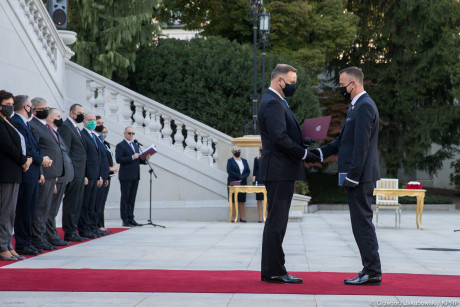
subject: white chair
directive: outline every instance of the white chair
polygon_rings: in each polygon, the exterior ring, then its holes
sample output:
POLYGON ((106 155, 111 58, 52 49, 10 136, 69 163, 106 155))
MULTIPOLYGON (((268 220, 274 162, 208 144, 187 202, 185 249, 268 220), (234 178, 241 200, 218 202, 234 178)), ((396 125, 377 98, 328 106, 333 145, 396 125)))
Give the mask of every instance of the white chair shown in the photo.
MULTIPOLYGON (((376 224, 378 224, 378 217, 379 209, 395 209, 395 228, 398 224, 398 215, 399 217, 399 226, 400 228, 401 216, 401 206, 398 201, 398 196, 386 196, 376 195, 376 224)), ((398 189, 398 179, 381 178, 383 179, 377 181, 376 188, 383 189, 398 189)))

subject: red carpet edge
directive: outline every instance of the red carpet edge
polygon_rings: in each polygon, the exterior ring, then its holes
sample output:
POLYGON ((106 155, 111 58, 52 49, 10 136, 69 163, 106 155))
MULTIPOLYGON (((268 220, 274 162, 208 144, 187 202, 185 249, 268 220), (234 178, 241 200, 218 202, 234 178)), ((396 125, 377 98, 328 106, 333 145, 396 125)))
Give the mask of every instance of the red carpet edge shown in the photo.
POLYGON ((316 294, 339 295, 369 295, 455 297, 460 296, 460 276, 452 275, 437 275, 415 274, 389 273, 383 275, 383 281, 381 286, 347 286, 343 284, 343 280, 357 273, 297 272, 292 274, 304 279, 304 284, 271 284, 260 281, 260 271, 225 271, 171 270, 113 270, 91 269, 18 269, 2 268, 0 272, 0 291, 55 291, 78 292, 172 292, 195 293, 248 293, 271 294, 316 294), (18 279, 18 276, 27 276, 27 279, 18 279), (12 284, 11 280, 17 281, 12 284))

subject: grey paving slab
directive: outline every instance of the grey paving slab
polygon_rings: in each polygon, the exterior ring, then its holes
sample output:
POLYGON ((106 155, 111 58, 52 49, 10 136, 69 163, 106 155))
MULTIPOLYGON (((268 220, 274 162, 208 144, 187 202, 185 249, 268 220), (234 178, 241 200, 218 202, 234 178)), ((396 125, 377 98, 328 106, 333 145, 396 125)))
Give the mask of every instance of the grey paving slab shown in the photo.
MULTIPOLYGON (((8 265, 7 268, 83 268, 106 269, 163 269, 186 270, 260 270, 261 242, 264 224, 254 223, 196 222, 160 222, 166 229, 148 226, 132 228, 126 231, 8 265)), ((363 296, 239 294, 183 293, 112 293, 0 292, 0 306, 202 306, 362 306, 400 304, 404 302, 433 302, 452 301, 452 298, 404 297, 387 296, 383 297, 363 296)), ((460 249, 460 232, 452 232, 460 227, 460 212, 440 212, 430 211, 423 214, 424 231, 415 229, 415 212, 403 212, 401 227, 396 229, 391 214, 380 214, 377 230, 384 273, 403 273, 460 275, 460 252, 429 251, 418 248, 445 248, 460 249)), ((284 243, 288 271, 315 272, 358 272, 361 268, 361 260, 352 233, 348 211, 320 211, 305 216, 302 222, 289 223, 284 243)), ((120 221, 107 221, 107 227, 120 227, 120 221)))

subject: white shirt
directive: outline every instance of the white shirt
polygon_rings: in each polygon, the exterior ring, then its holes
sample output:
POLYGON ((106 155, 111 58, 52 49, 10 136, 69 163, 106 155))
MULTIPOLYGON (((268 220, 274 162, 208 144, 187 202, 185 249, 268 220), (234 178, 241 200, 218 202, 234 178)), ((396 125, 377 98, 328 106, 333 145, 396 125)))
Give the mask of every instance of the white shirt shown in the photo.
POLYGON ((234 159, 238 166, 240 170, 240 174, 243 174, 244 170, 244 165, 242 160, 243 159, 239 160, 234 159))
POLYGON ((351 105, 354 106, 357 101, 362 95, 366 93, 366 91, 364 91, 355 96, 351 102, 351 105))

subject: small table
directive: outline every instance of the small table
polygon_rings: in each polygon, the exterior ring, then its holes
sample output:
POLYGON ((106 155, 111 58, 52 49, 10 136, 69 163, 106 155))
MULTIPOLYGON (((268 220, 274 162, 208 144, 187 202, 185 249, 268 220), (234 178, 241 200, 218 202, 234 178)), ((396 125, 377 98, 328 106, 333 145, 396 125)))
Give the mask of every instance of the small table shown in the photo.
POLYGON ((231 218, 233 206, 235 205, 235 217, 234 221, 236 224, 238 217, 238 206, 234 204, 236 203, 237 203, 237 197, 238 193, 263 193, 264 195, 263 216, 264 222, 266 219, 267 197, 267 194, 265 186, 250 186, 237 185, 233 186, 228 186, 229 190, 229 197, 230 213, 229 222, 231 222, 231 218), (234 203, 233 199, 233 195, 236 195, 235 203, 234 203))
POLYGON ((374 196, 378 195, 387 196, 412 196, 417 198, 416 217, 416 222, 417 228, 423 230, 422 221, 422 216, 424 203, 424 199, 426 190, 422 189, 381 189, 375 188, 373 194, 374 196))

